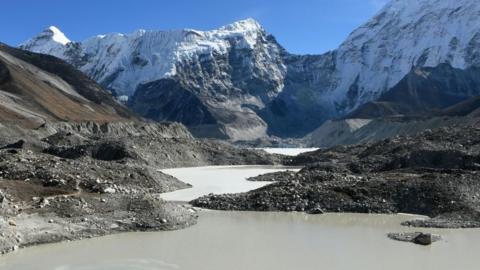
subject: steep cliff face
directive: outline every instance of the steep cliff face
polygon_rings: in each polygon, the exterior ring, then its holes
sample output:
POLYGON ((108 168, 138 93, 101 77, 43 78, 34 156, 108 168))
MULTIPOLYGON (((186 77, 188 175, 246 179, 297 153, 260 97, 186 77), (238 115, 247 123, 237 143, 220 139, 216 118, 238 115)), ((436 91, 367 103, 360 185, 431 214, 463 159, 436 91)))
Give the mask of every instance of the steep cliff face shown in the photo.
POLYGON ((336 52, 332 52, 322 55, 302 56, 285 54, 284 59, 287 70, 284 82, 284 87, 281 93, 264 108, 259 113, 268 124, 269 132, 280 137, 296 137, 309 132, 319 126, 325 121, 338 115, 336 109, 327 97, 328 93, 326 89, 330 89, 335 75, 335 62, 336 52))
POLYGON ((254 39, 249 41, 243 36, 231 36, 225 37, 225 51, 211 51, 205 54, 193 55, 180 59, 175 65, 175 75, 171 74, 166 78, 139 85, 129 103, 134 110, 149 118, 160 120, 180 121, 190 127, 193 133, 201 136, 237 139, 254 139, 266 136, 267 124, 261 119, 257 113, 276 97, 282 90, 286 69, 281 58, 282 48, 253 21, 249 22, 257 32, 254 39))
POLYGON ((181 121, 203 135, 213 134, 232 139, 252 139, 271 134, 284 137, 301 136, 315 129, 326 120, 344 116, 366 103, 375 100, 396 84, 415 67, 434 67, 445 62, 458 69, 464 69, 480 64, 480 31, 478 27, 480 8, 476 0, 392 0, 369 21, 354 31, 338 49, 322 55, 292 55, 287 52, 254 20, 248 19, 211 31, 182 30, 170 31, 137 31, 130 35, 112 34, 97 36, 79 43, 71 42, 60 32, 51 28, 21 46, 26 49, 54 55, 66 60, 124 100, 130 97, 129 105, 143 115, 156 120, 172 120, 181 121))

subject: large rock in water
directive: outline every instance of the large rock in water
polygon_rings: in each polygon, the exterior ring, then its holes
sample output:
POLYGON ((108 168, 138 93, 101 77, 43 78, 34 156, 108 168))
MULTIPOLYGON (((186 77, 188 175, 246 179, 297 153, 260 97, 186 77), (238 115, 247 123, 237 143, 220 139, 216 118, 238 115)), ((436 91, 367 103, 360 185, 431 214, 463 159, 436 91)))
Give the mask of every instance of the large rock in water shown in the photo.
POLYGON ((441 240, 441 236, 432 234, 430 233, 415 232, 411 233, 392 233, 388 234, 389 239, 405 242, 410 242, 419 245, 428 246, 433 244, 433 243, 441 240))
POLYGON ((420 233, 415 237, 413 241, 415 244, 424 245, 430 245, 434 242, 432 234, 426 233, 428 234, 422 233, 420 233))
MULTIPOLYGON (((140 30, 128 35, 120 34, 99 35, 81 42, 70 42, 57 28, 49 28, 21 46, 25 49, 53 55, 64 59, 119 96, 134 97, 130 103, 133 108, 145 116, 158 120, 181 120, 200 135, 246 140, 263 137, 268 133, 282 137, 303 136, 318 127, 326 120, 346 115, 365 103, 376 99, 396 84, 415 67, 433 67, 448 62, 453 68, 464 69, 480 64, 480 32, 478 28, 480 6, 476 0, 445 1, 441 0, 392 0, 369 21, 351 33, 338 49, 321 55, 293 55, 288 53, 255 21, 251 19, 237 22, 212 31, 198 31, 189 29, 174 31, 150 31, 140 30), (168 79, 167 83, 157 81, 168 79)), ((435 97, 426 95, 427 100, 435 97)))

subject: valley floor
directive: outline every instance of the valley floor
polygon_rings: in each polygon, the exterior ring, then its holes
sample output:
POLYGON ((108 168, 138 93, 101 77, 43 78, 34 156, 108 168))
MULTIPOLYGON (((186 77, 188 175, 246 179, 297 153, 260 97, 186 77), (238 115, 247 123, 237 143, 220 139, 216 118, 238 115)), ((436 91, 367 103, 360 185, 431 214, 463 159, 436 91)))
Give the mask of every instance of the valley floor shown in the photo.
MULTIPOLYGON (((480 183, 478 174, 480 129, 475 126, 449 127, 412 136, 398 137, 374 143, 330 148, 288 157, 256 150, 241 149, 222 142, 192 139, 186 131, 170 127, 166 129, 161 124, 141 127, 121 124, 100 128, 58 127, 49 133, 7 145, 0 149, 0 232, 0 251, 5 252, 37 244, 81 239, 121 232, 169 230, 184 228, 196 223, 197 210, 183 203, 178 204, 160 199, 159 194, 187 188, 192 186, 181 181, 163 172, 170 172, 179 178, 186 177, 181 172, 198 176, 203 169, 182 169, 160 172, 159 168, 219 165, 286 165, 303 167, 300 171, 273 172, 260 170, 243 176, 251 177, 247 187, 217 192, 244 192, 231 194, 205 194, 210 187, 204 187, 200 193, 190 194, 192 206, 221 210, 305 212, 315 214, 327 212, 379 213, 383 214, 406 213, 424 215, 431 218, 405 221, 404 225, 423 227, 452 228, 480 227, 480 183), (93 129, 102 133, 93 135, 93 129)), ((227 181, 234 178, 234 169, 227 167, 221 178, 227 181)))

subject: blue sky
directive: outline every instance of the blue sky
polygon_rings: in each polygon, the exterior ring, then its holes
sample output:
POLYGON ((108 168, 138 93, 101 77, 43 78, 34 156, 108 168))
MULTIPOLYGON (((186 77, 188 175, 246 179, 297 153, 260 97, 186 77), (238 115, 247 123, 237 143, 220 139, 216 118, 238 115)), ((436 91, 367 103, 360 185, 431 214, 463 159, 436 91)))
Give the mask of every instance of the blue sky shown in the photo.
POLYGON ((189 28, 204 30, 214 29, 234 21, 251 17, 259 21, 268 32, 272 33, 287 50, 293 53, 321 53, 335 48, 347 37, 349 33, 376 13, 387 0, 223 0, 78 0, 29 0, 15 1, 11 0, 2 2, 2 16, 0 16, 0 41, 12 45, 16 45, 51 25, 57 26, 72 40, 82 40, 94 35, 112 32, 130 33, 137 29, 159 30, 189 28))

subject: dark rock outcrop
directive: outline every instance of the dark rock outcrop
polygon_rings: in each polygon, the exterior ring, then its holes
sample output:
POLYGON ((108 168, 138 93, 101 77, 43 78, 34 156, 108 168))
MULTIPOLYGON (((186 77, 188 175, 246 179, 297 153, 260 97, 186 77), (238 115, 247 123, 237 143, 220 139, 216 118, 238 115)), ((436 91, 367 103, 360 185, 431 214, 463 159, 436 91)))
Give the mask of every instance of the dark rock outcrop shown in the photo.
POLYGON ((5 83, 11 79, 10 73, 7 66, 2 62, 0 62, 0 85, 5 83))
POLYGON ((465 70, 456 69, 448 64, 441 64, 436 67, 429 67, 415 68, 407 75, 395 86, 383 94, 376 100, 365 104, 347 116, 347 118, 359 118, 363 119, 376 118, 397 115, 412 115, 441 114, 442 110, 475 96, 480 95, 480 68, 476 67, 472 67, 465 70))
POLYGON ((480 117, 480 97, 476 96, 456 104, 445 109, 442 112, 443 115, 452 116, 476 117, 480 117))
POLYGON ((428 246, 436 242, 441 240, 441 236, 428 233, 416 232, 412 233, 389 233, 388 236, 391 239, 404 242, 409 242, 420 245, 427 246, 428 246))
POLYGON ((164 79, 139 86, 130 102, 132 110, 147 118, 159 121, 173 121, 182 123, 188 126, 213 125, 218 124, 208 109, 200 100, 197 96, 188 89, 175 82, 175 79, 172 78, 168 79, 164 79))
POLYGON ((21 139, 16 142, 9 144, 8 144, 5 146, 1 148, 0 149, 7 149, 11 148, 16 149, 22 149, 24 147, 25 143, 25 141, 21 139))

